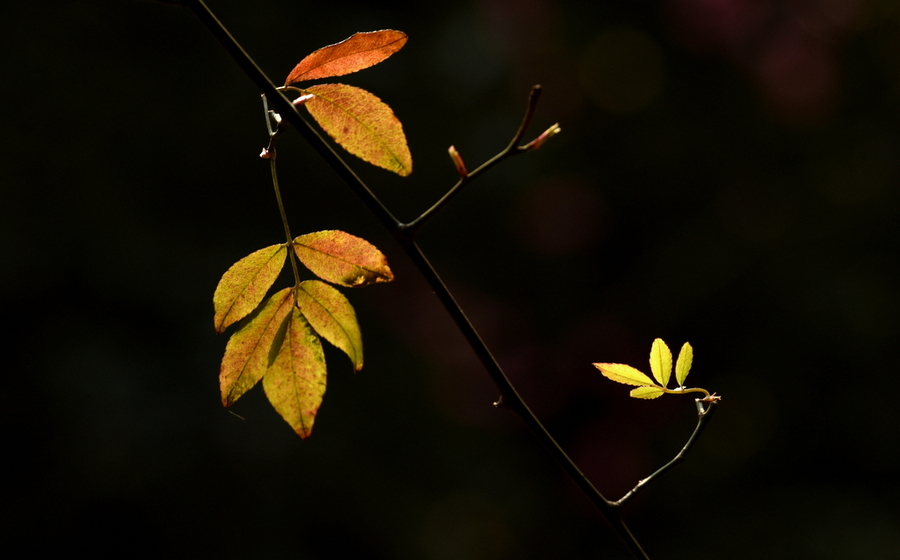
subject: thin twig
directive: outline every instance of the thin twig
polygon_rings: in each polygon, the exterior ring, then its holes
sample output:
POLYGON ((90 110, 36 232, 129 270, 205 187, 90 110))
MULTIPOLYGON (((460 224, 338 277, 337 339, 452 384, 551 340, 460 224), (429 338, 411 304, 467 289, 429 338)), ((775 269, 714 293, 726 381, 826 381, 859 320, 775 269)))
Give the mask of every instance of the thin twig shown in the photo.
POLYGON ((529 150, 519 145, 534 115, 542 89, 540 85, 534 85, 529 94, 527 106, 523 119, 515 135, 506 148, 471 172, 461 177, 457 183, 437 202, 416 219, 408 224, 401 225, 401 229, 410 237, 414 237, 417 232, 433 217, 442 210, 447 203, 467 185, 479 176, 499 163, 511 157, 529 150))
POLYGON ((669 470, 686 460, 686 456, 708 423, 719 402, 717 397, 708 398, 704 399, 695 399, 698 412, 698 421, 693 433, 679 453, 671 460, 651 475, 639 481, 635 487, 627 493, 620 499, 612 503, 613 506, 620 507, 626 504, 635 494, 669 470))

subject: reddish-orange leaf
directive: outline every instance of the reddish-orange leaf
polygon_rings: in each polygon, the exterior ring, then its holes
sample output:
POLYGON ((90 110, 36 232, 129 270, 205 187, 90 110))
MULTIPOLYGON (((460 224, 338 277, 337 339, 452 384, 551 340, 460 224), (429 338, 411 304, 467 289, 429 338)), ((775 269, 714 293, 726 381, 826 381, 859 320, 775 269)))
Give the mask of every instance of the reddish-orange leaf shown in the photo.
POLYGON ((383 30, 379 31, 357 33, 341 42, 321 48, 304 58, 291 72, 284 83, 288 85, 302 81, 343 75, 367 68, 383 61, 404 46, 407 40, 407 34, 394 30, 383 30))
POLYGON ((223 332, 228 326, 250 314, 260 303, 282 269, 286 255, 285 244, 269 246, 257 251, 240 260, 229 268, 222 277, 215 291, 213 298, 215 313, 214 322, 217 334, 223 332))
POLYGON ((269 353, 276 334, 288 313, 293 308, 294 300, 292 288, 285 288, 268 299, 257 315, 232 335, 227 344, 220 371, 220 388, 223 405, 227 407, 231 405, 262 378, 269 366, 269 353))
POLYGON ((303 439, 310 436, 316 414, 320 406, 326 387, 326 368, 324 354, 320 341, 300 311, 295 306, 287 319, 287 323, 282 344, 263 378, 263 387, 270 402, 276 410, 303 439))
POLYGON ((354 309, 344 295, 332 286, 316 280, 301 282, 297 295, 297 306, 318 334, 346 353, 352 362, 357 372, 363 367, 362 337, 354 309))
POLYGON ((412 172, 412 160, 401 124, 389 107, 377 97, 363 89, 343 84, 319 84, 303 90, 314 97, 306 101, 304 105, 316 121, 335 141, 352 154, 372 164, 404 176, 412 172))
POLYGON ((360 238, 339 230, 324 230, 295 237, 293 245, 295 252, 300 261, 315 274, 326 281, 348 287, 360 287, 375 283, 392 281, 393 275, 385 257, 375 246, 360 238))

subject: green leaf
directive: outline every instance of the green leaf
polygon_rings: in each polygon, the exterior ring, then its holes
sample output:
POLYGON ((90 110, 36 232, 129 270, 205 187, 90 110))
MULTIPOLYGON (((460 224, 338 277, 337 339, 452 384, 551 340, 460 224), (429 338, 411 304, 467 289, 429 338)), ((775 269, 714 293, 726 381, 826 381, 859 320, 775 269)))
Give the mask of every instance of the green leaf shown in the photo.
POLYGON ((360 238, 339 230, 327 230, 298 236, 293 243, 295 252, 300 261, 315 274, 326 281, 347 287, 359 287, 393 280, 393 275, 384 256, 375 246, 360 238))
POLYGON ((269 366, 269 353, 278 330, 294 303, 293 289, 285 288, 270 297, 255 316, 232 335, 227 344, 220 371, 220 387, 223 406, 230 406, 263 377, 269 366))
POLYGON ((363 366, 362 337, 353 307, 346 298, 334 287, 316 280, 301 282, 297 296, 297 305, 315 331, 335 346, 345 352, 353 364, 355 371, 359 371, 363 366))
POLYGON ((630 393, 631 397, 643 399, 654 399, 665 393, 661 387, 653 386, 643 386, 633 389, 630 393))
POLYGON ((404 176, 412 172, 412 160, 401 124, 388 105, 366 90, 343 84, 320 84, 304 89, 303 93, 314 95, 303 104, 321 127, 339 144, 349 152, 367 162, 404 176))
POLYGON ((317 79, 343 75, 367 68, 381 62, 402 48, 407 41, 407 34, 393 29, 369 32, 359 32, 340 42, 317 50, 303 59, 291 72, 285 82, 286 86, 300 81, 317 79))
POLYGON ((298 308, 294 307, 287 319, 287 325, 283 342, 278 352, 263 378, 263 387, 270 402, 276 410, 301 437, 305 439, 311 435, 314 420, 321 403, 326 387, 326 368, 324 354, 320 341, 298 308))
POLYGON ((646 375, 635 368, 626 364, 604 363, 594 363, 593 365, 600 370, 605 377, 617 382, 630 385, 653 385, 653 381, 646 375))
POLYGON ((651 370, 654 377, 663 388, 667 385, 672 369, 672 353, 668 347, 662 339, 658 338, 654 340, 651 348, 650 359, 651 370))
POLYGON ((690 344, 686 342, 681 349, 678 356, 675 368, 676 380, 679 386, 683 386, 692 365, 693 355, 692 348, 690 344))
POLYGON ((213 298, 215 312, 214 321, 216 332, 221 333, 230 325, 251 313, 260 303, 271 286, 277 278, 284 264, 286 255, 285 244, 280 244, 261 249, 245 257, 230 267, 222 277, 215 291, 213 298))

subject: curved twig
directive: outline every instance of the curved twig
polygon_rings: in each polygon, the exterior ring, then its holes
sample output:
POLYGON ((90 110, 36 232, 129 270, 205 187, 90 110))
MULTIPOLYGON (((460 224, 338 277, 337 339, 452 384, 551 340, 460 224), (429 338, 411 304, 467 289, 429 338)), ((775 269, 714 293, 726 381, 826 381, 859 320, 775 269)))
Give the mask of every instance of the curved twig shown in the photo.
POLYGON ((618 507, 624 506, 635 494, 647 485, 657 479, 663 474, 685 460, 687 454, 705 428, 713 413, 718 406, 719 398, 714 396, 708 396, 707 398, 701 399, 695 399, 698 412, 698 422, 692 434, 684 446, 674 458, 649 476, 639 481, 635 487, 618 500, 611 503, 613 506, 618 507))

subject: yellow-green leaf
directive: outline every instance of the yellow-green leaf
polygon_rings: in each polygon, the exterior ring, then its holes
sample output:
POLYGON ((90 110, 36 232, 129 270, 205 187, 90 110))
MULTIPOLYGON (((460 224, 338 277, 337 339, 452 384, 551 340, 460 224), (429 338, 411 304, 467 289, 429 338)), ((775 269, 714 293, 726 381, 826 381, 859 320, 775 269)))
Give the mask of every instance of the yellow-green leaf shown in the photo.
POLYGON ((664 387, 667 385, 672 369, 672 353, 668 347, 662 339, 656 338, 651 346, 650 360, 651 372, 660 385, 664 387))
POLYGON ((285 82, 285 86, 301 81, 344 75, 372 66, 386 59, 405 45, 407 38, 405 33, 393 29, 369 32, 359 32, 338 43, 321 48, 304 58, 291 72, 285 82))
POLYGON ((301 282, 297 297, 297 305, 315 331, 335 346, 347 354, 357 372, 363 367, 362 337, 353 307, 346 298, 334 287, 316 280, 301 282))
POLYGON ((630 385, 653 385, 653 381, 646 375, 635 368, 626 364, 604 363, 594 363, 593 365, 600 370, 605 377, 617 382, 630 385))
POLYGON ((293 243, 295 252, 300 261, 315 274, 326 281, 347 287, 360 287, 381 282, 393 281, 393 275, 384 256, 375 246, 360 238, 339 230, 326 230, 298 236, 293 243))
POLYGON ((630 393, 631 397, 643 399, 654 399, 665 393, 661 387, 651 386, 643 386, 633 389, 630 393))
POLYGON ((269 366, 269 355, 272 344, 278 330, 294 303, 293 289, 285 288, 270 297, 255 316, 232 335, 227 344, 220 371, 220 386, 223 405, 227 407, 237 400, 263 377, 269 366))
POLYGON ((678 356, 675 368, 676 380, 679 386, 683 386, 692 365, 693 355, 691 345, 686 342, 681 349, 678 356))
POLYGON ((286 255, 285 244, 280 244, 261 249, 245 257, 230 267, 222 277, 215 291, 213 298, 215 312, 214 321, 216 332, 221 333, 230 325, 248 315, 260 304, 268 290, 277 278, 284 264, 286 255))
POLYGON ((284 339, 278 352, 263 378, 263 387, 270 402, 276 410, 301 437, 305 439, 311 435, 314 420, 322 401, 326 386, 326 368, 324 354, 320 341, 298 308, 294 308, 288 317, 284 339))
POLYGON ((401 124, 388 105, 366 90, 343 84, 320 84, 304 89, 304 93, 314 95, 303 104, 321 127, 339 144, 350 153, 372 164, 404 176, 412 172, 412 160, 401 124))

